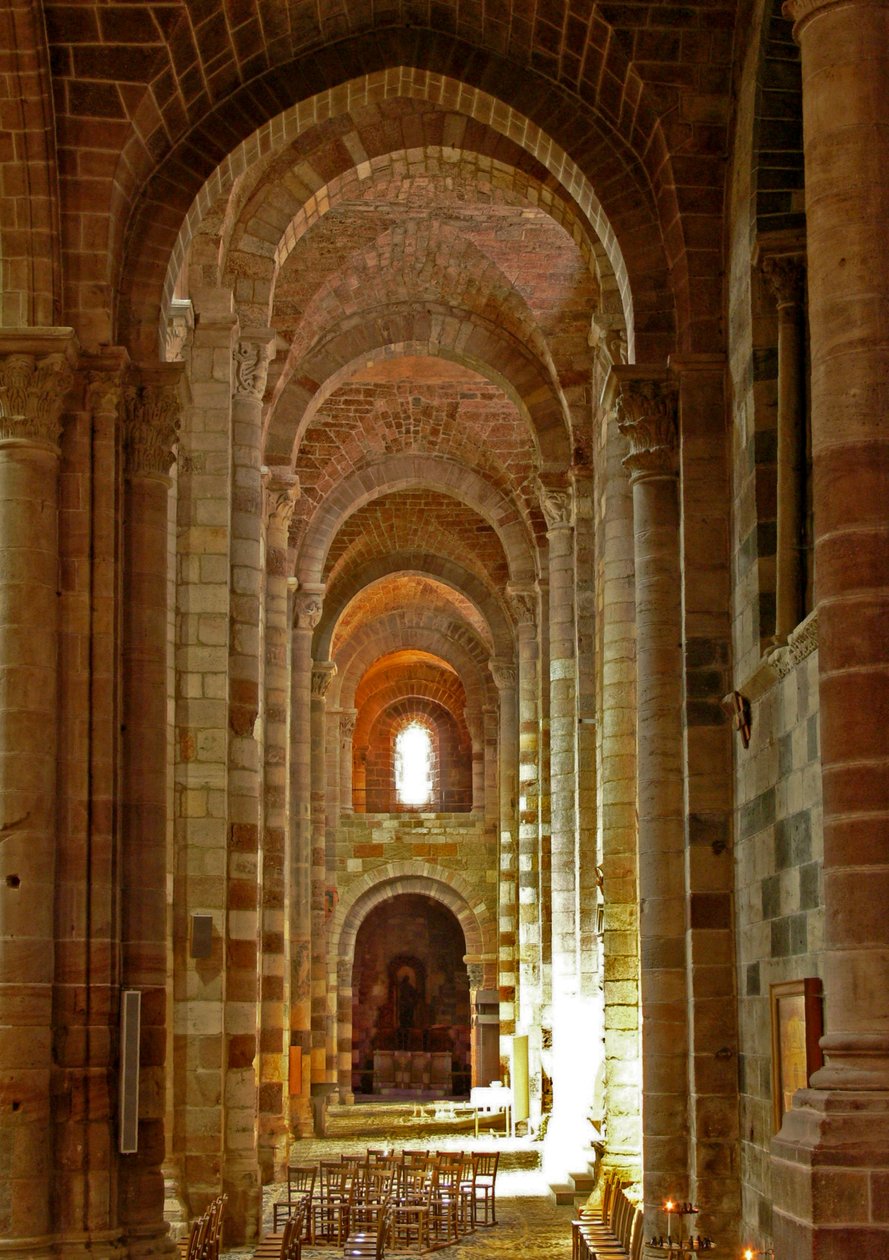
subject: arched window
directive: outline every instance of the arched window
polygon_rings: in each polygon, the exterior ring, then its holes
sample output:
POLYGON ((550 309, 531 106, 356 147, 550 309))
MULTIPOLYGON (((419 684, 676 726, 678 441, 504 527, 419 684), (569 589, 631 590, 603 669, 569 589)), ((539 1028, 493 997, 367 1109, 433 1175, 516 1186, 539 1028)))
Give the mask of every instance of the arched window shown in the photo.
POLYGON ((429 730, 419 723, 411 723, 403 728, 395 738, 395 780, 396 796, 399 804, 407 806, 422 806, 430 803, 433 789, 433 748, 429 730))

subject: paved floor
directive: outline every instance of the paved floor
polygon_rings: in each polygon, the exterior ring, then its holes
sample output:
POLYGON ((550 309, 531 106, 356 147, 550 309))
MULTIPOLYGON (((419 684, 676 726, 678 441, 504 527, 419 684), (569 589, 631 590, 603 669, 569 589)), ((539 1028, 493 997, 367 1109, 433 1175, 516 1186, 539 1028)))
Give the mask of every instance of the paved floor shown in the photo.
MULTIPOLYGON (((428 1149, 501 1150, 501 1162, 497 1177, 497 1226, 479 1229, 458 1244, 433 1253, 445 1260, 494 1260, 498 1258, 533 1256, 545 1260, 565 1260, 570 1256, 571 1238, 570 1222, 575 1213, 573 1208, 556 1206, 552 1201, 539 1167, 539 1146, 529 1140, 482 1136, 477 1140, 463 1132, 446 1137, 398 1139, 397 1148, 428 1149)), ((305 1140, 293 1148, 293 1159, 308 1162, 362 1149, 362 1142, 353 1139, 305 1140)), ((335 1248, 303 1247, 304 1260, 332 1260, 341 1253, 335 1248)), ((271 1208, 281 1188, 267 1187, 264 1202, 264 1229, 271 1229, 271 1208)), ((224 1260, 251 1260, 253 1248, 225 1252, 224 1260)), ((375 1146, 383 1145, 375 1139, 368 1144, 375 1146)))

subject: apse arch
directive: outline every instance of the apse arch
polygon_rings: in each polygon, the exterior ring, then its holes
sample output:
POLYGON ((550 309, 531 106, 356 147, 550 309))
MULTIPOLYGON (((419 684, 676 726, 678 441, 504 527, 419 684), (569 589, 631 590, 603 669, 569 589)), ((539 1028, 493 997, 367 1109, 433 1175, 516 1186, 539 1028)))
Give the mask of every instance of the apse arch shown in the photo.
POLYGON ((377 498, 401 489, 427 489, 451 496, 473 510, 495 530, 503 548, 512 581, 528 581, 536 578, 537 559, 515 505, 509 498, 475 472, 452 460, 419 454, 401 454, 365 466, 340 482, 317 507, 301 544, 296 576, 301 584, 315 585, 322 582, 327 555, 334 538, 344 522, 361 507, 377 498))

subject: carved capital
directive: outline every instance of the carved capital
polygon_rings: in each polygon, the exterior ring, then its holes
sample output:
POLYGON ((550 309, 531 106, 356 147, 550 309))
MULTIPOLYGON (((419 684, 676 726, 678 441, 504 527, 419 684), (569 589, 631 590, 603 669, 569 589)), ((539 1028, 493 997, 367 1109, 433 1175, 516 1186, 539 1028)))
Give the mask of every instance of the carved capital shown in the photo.
POLYGON ((597 312, 592 315, 590 331, 588 335, 588 344, 595 353, 606 358, 609 365, 627 363, 627 340, 623 317, 619 315, 597 312))
POLYGON ((193 338, 195 321, 194 310, 191 300, 173 298, 163 327, 164 357, 167 362, 183 361, 186 353, 190 348, 193 338))
POLYGON ((288 531, 300 490, 299 478, 287 467, 276 467, 263 470, 264 506, 266 519, 269 526, 275 527, 288 531))
POLYGON ((233 395, 261 401, 265 390, 269 365, 273 356, 275 337, 274 331, 269 329, 244 329, 232 352, 234 373, 233 386, 233 395))
POLYGON ((804 299, 806 286, 806 261, 803 254, 764 254, 761 263, 763 274, 775 299, 778 308, 802 305, 804 299))
POLYGON ((87 377, 86 390, 86 405, 91 415, 115 415, 119 410, 123 395, 123 381, 120 372, 91 371, 87 377))
POLYGON ((15 440, 56 447, 61 433, 60 416, 65 399, 74 382, 74 375, 66 354, 54 353, 40 357, 30 353, 11 353, 0 358, 0 440, 15 440))
POLYGON ((355 730, 357 715, 356 710, 342 712, 340 716, 340 737, 344 746, 350 744, 355 730))
POLYGON ((311 678, 311 693, 313 697, 323 699, 325 698, 337 673, 337 665, 331 661, 313 663, 311 678))
POLYGON ((676 475, 677 432, 675 387, 669 382, 642 378, 631 380, 624 380, 620 383, 617 404, 618 428, 628 439, 630 450, 623 462, 633 481, 653 477, 670 477, 676 475))
POLYGON ((506 593, 514 619, 517 624, 536 624, 537 616, 537 592, 535 587, 509 584, 506 589, 506 593))
POLYGON ((573 522, 573 512, 574 500, 573 487, 553 487, 547 486, 538 480, 537 488, 541 509, 545 518, 548 530, 563 528, 570 528, 573 522))
POLYGON ((314 630, 321 620, 323 605, 323 588, 317 590, 310 588, 301 588, 296 591, 294 598, 294 617, 297 628, 302 629, 314 630))
POLYGON ((167 372, 151 371, 133 375, 124 390, 125 425, 124 434, 125 469, 128 476, 167 476, 174 460, 173 447, 177 441, 181 410, 178 390, 181 365, 156 365, 169 368, 167 372))
POLYGON ((484 967, 482 963, 472 962, 466 963, 470 990, 478 990, 483 987, 484 979, 484 967))
POLYGON ((509 660, 493 658, 489 662, 489 667, 493 680, 498 691, 513 690, 516 686, 518 673, 515 663, 509 660))

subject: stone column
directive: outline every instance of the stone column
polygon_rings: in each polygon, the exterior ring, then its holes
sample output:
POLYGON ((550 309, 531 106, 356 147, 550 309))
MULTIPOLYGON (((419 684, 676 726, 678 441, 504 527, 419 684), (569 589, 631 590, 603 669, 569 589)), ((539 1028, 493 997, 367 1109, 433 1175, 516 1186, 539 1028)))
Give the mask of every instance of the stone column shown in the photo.
POLYGON ((824 844, 823 848, 825 1064, 791 1108, 773 1145, 774 1242, 778 1253, 804 1258, 829 1254, 833 1260, 889 1253, 889 1219, 885 1210, 885 1187, 889 1180, 889 865, 889 699, 887 541, 889 522, 889 398, 886 368, 886 311, 889 306, 889 188, 886 181, 889 141, 884 100, 889 73, 889 6, 884 0, 829 3, 824 0, 788 0, 802 54, 809 294, 815 566, 819 639, 820 709, 824 844))
POLYGON ((805 407, 805 260, 803 254, 763 252, 762 269, 776 299, 778 319, 777 495, 776 641, 782 644, 803 617, 806 570, 804 550, 805 407))
POLYGON ((120 1217, 132 1257, 174 1255, 164 1216, 164 1185, 161 1165, 164 1159, 167 945, 166 931, 167 693, 167 542, 169 473, 180 413, 178 390, 183 365, 156 363, 142 366, 132 377, 125 391, 124 583, 122 673, 122 798, 120 868, 121 902, 121 980, 123 988, 141 990, 141 1021, 138 1152, 121 1158, 119 1186, 120 1217))
MULTIPOLYGON (((331 661, 313 662, 311 676, 311 889, 312 975, 312 1085, 321 1085, 336 1081, 335 1042, 336 1009, 328 1013, 325 893, 328 883, 326 837, 326 696, 336 674, 336 665, 331 661)), ((335 1001, 335 995, 330 994, 331 1001, 335 1001)))
POLYGON ((538 590, 535 585, 514 583, 508 586, 507 594, 516 624, 519 668, 518 698, 519 765, 518 802, 518 1012, 519 1031, 529 1036, 529 1084, 532 1127, 539 1124, 541 1112, 541 1001, 542 995, 539 886, 540 805, 539 692, 539 653, 537 635, 538 590))
POLYGON ((262 400, 276 333, 268 328, 242 328, 233 349, 232 392, 232 459, 228 751, 228 848, 226 901, 226 967, 223 1042, 224 1064, 224 1144, 223 1189, 228 1196, 224 1229, 226 1240, 233 1243, 257 1237, 261 1213, 257 1136, 257 1017, 259 998, 259 918, 261 773, 255 726, 259 713, 260 647, 262 485, 261 480, 262 400))
POLYGON ((55 1224, 67 1257, 100 1256, 118 1246, 117 1205, 107 1191, 116 1170, 116 1029, 119 995, 118 925, 116 920, 118 820, 113 804, 119 781, 120 706, 119 673, 121 430, 119 414, 127 355, 120 347, 107 347, 98 354, 80 358, 84 403, 68 413, 62 440, 59 521, 60 594, 58 824, 63 841, 56 853, 55 1073, 52 1081, 55 1169, 55 1224))
POLYGON ((357 709, 341 710, 339 726, 340 746, 340 813, 354 813, 352 785, 352 767, 353 763, 352 748, 352 738, 354 733, 357 716, 357 709))
POLYGON ((643 1105, 643 1184, 647 1237, 657 1230, 660 1206, 668 1195, 687 1198, 689 1162, 688 1107, 688 1036, 686 994, 685 849, 682 758, 682 675, 678 497, 677 493, 675 396, 664 375, 637 368, 617 367, 619 427, 629 440, 630 452, 623 462, 629 472, 633 496, 637 645, 637 805, 639 842, 643 1105))
POLYGON ((291 976, 290 1087, 291 1121, 297 1137, 311 1135, 313 1130, 310 1096, 312 1027, 311 1023, 312 927, 311 705, 312 637, 321 617, 324 586, 301 586, 294 595, 294 624, 292 632, 291 665, 290 794, 291 862, 290 970, 291 976))
POLYGON ((0 960, 0 1036, 4 1097, 0 1126, 4 1189, 0 1205, 0 1228, 5 1254, 42 1260, 57 1253, 52 1244, 50 1079, 52 1064, 56 807, 58 607, 58 491, 60 412, 73 378, 74 341, 68 328, 22 333, 0 332, 0 523, 4 544, 4 565, 0 585, 0 683, 4 700, 0 725, 0 801, 2 805, 0 960))
POLYGON ((264 721, 265 725, 263 797, 264 801, 261 902, 261 943, 259 1128, 258 1149, 263 1183, 282 1176, 287 1157, 288 1118, 285 1095, 290 1032, 286 1018, 288 987, 285 946, 289 846, 287 842, 287 745, 289 700, 288 533, 300 484, 288 467, 269 470, 265 477, 265 564, 264 721))
POLYGON ((508 1064, 511 1038, 515 1032, 518 992, 517 957, 518 933, 518 906, 516 824, 516 789, 518 762, 517 693, 517 669, 512 661, 494 658, 488 664, 499 695, 498 774, 499 804, 499 862, 498 907, 500 1017, 500 1048, 501 1070, 508 1064))

